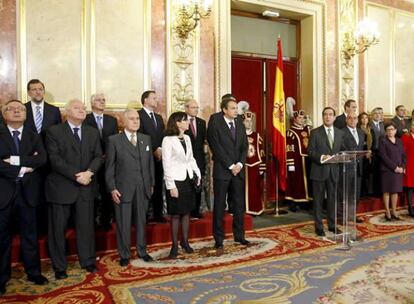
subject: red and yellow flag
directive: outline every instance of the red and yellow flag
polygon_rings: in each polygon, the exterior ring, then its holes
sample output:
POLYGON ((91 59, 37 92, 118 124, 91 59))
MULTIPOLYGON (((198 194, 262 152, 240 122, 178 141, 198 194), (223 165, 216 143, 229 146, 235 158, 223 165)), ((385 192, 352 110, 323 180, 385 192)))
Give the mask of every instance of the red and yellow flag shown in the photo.
POLYGON ((278 159, 278 176, 279 186, 280 190, 285 191, 286 187, 286 137, 285 114, 285 100, 283 80, 283 69, 282 50, 281 39, 279 38, 277 42, 277 62, 275 82, 274 98, 273 109, 273 153, 274 157, 278 159))

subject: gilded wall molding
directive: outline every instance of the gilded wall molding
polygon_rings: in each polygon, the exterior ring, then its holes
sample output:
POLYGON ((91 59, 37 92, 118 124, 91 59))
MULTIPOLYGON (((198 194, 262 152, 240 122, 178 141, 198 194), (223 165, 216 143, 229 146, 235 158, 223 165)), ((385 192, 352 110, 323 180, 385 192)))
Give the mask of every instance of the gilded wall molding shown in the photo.
POLYGON ((175 22, 175 18, 178 14, 178 10, 181 2, 177 0, 167 1, 166 9, 167 11, 167 96, 167 116, 176 111, 183 111, 185 103, 192 99, 199 100, 199 66, 200 54, 199 50, 200 46, 200 26, 197 26, 195 30, 189 33, 188 39, 183 41, 178 36, 173 29, 175 22))
POLYGON ((354 56, 347 65, 346 62, 341 51, 346 33, 354 33, 355 31, 358 18, 358 8, 356 0, 338 0, 338 11, 337 22, 338 26, 337 30, 339 58, 339 81, 340 101, 339 110, 343 110, 343 105, 348 98, 358 100, 358 90, 355 88, 358 83, 358 64, 354 56))
MULTIPOLYGON (((47 100, 58 106, 63 106, 69 99, 80 98, 90 108, 89 100, 90 96, 100 90, 109 95, 118 84, 104 85, 98 86, 99 82, 107 84, 106 80, 102 81, 103 72, 97 73, 98 68, 103 69, 107 66, 108 60, 99 60, 98 55, 97 43, 102 42, 97 35, 97 23, 105 18, 105 25, 110 26, 112 21, 117 22, 97 13, 97 6, 102 3, 95 0, 79 0, 80 6, 75 12, 70 6, 73 14, 79 14, 80 20, 74 24, 75 29, 79 26, 79 31, 74 41, 80 45, 71 53, 76 55, 77 60, 71 62, 73 67, 78 67, 60 80, 56 80, 52 87, 46 79, 47 100), (59 99, 55 96, 59 90, 59 82, 63 83, 72 80, 79 81, 79 88, 69 94, 63 94, 59 99)), ((124 43, 127 50, 132 40, 139 44, 139 54, 129 54, 134 62, 133 68, 130 68, 127 76, 123 75, 124 79, 129 75, 136 76, 131 81, 131 85, 125 86, 123 80, 119 80, 119 86, 124 85, 119 94, 114 98, 110 98, 106 108, 114 110, 140 106, 139 95, 146 89, 150 89, 151 77, 150 59, 151 35, 151 0, 131 0, 122 2, 123 8, 135 14, 135 33, 117 42, 117 46, 122 49, 124 43), (130 6, 135 6, 133 10, 129 9, 130 6)), ((44 78, 57 77, 49 71, 40 69, 30 61, 30 54, 33 58, 33 50, 38 51, 40 43, 29 45, 30 39, 36 38, 35 34, 42 33, 41 39, 47 41, 48 29, 47 27, 37 33, 28 33, 27 24, 30 16, 28 5, 35 5, 27 0, 18 0, 17 5, 17 76, 18 98, 24 101, 28 99, 26 85, 29 77, 44 79, 44 78)), ((47 8, 42 11, 46 16, 49 10, 54 14, 56 7, 52 0, 43 0, 41 4, 47 8)), ((60 62, 58 57, 53 57, 54 53, 50 53, 50 62, 60 62)), ((65 7, 73 2, 59 1, 60 8, 65 7)), ((115 31, 109 31, 109 35, 123 37, 115 31)), ((64 53, 66 46, 61 46, 57 51, 64 53)), ((119 59, 123 59, 121 54, 118 58, 107 58, 115 62, 119 59)), ((51 38, 59 39, 63 36, 54 34, 51 38)), ((118 79, 117 75, 113 75, 113 83, 118 79)), ((65 33, 63 28, 61 32, 65 33)))
MULTIPOLYGON (((324 106, 328 105, 327 82, 328 67, 327 66, 327 47, 326 43, 327 19, 327 13, 326 0, 238 0, 241 2, 282 9, 301 13, 313 18, 314 27, 313 34, 313 39, 314 43, 313 48, 313 98, 312 102, 313 114, 313 120, 316 125, 322 122, 320 115, 324 106)), ((217 73, 217 104, 219 103, 220 97, 223 92, 228 93, 231 89, 231 28, 230 24, 231 14, 231 6, 230 1, 217 1, 218 10, 216 20, 217 31, 216 35, 217 73)))

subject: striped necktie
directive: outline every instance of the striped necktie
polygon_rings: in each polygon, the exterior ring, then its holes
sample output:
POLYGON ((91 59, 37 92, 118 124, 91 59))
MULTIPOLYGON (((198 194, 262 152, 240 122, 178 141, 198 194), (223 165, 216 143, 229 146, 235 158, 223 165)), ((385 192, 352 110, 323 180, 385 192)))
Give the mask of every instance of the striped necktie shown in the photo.
POLYGON ((38 105, 34 108, 36 108, 35 117, 35 126, 38 133, 41 133, 43 117, 42 116, 41 110, 41 106, 38 105))

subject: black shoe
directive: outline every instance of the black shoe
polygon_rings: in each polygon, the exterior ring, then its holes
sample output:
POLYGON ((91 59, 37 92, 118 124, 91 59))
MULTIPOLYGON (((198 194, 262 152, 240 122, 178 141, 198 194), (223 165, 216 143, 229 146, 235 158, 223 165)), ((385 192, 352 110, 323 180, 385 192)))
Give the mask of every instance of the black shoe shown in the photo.
POLYGON ((387 222, 393 221, 392 220, 391 216, 388 216, 386 213, 384 217, 387 222))
POLYGON ((414 217, 414 213, 409 213, 410 218, 411 217, 414 217))
POLYGON ((324 231, 322 230, 315 230, 316 235, 321 237, 325 237, 326 235, 324 231))
POLYGON ((33 275, 35 276, 28 275, 27 280, 28 278, 28 281, 32 282, 37 285, 44 285, 48 283, 49 283, 48 279, 42 275, 40 274, 38 275, 33 275))
POLYGON ((96 273, 98 270, 95 264, 90 264, 92 265, 89 265, 83 268, 88 272, 91 273, 96 273))
POLYGON ((1 284, 0 285, 0 296, 4 295, 6 292, 6 285, 7 284, 3 283, 1 284))
POLYGON ((188 242, 184 243, 181 243, 181 246, 184 251, 189 254, 194 253, 194 249, 191 247, 190 246, 188 242))
POLYGON ((129 259, 127 258, 121 258, 120 261, 120 266, 123 267, 124 267, 129 265, 129 259))
POLYGON ((241 240, 236 239, 235 242, 240 243, 242 245, 247 245, 251 243, 247 240, 245 239, 239 239, 241 240))
POLYGON ((141 259, 146 262, 150 262, 154 261, 152 257, 148 254, 147 254, 143 256, 142 255, 141 259))
POLYGON ((356 218, 356 223, 362 223, 365 221, 359 217, 356 218))
POLYGON ((68 278, 68 276, 66 272, 67 271, 55 271, 55 278, 58 280, 60 280, 68 278))
POLYGON ((397 215, 393 214, 391 214, 391 219, 394 220, 400 221, 403 219, 397 215))
POLYGON ((341 230, 338 228, 334 229, 336 228, 329 228, 328 230, 333 233, 338 234, 342 234, 342 230, 341 230))
POLYGON ((174 244, 171 248, 169 255, 169 258, 173 259, 177 258, 178 254, 178 246, 174 246, 174 244))
POLYGON ((214 247, 216 249, 223 249, 223 244, 218 242, 215 242, 214 247))

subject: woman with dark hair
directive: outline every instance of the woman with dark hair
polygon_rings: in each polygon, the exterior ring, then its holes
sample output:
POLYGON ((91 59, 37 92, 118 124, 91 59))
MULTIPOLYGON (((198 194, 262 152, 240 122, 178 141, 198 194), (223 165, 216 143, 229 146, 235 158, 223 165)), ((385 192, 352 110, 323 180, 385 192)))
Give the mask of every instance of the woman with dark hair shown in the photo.
MULTIPOLYGON (((364 196, 372 195, 374 191, 374 179, 372 167, 372 163, 371 154, 367 154, 369 155, 363 159, 363 171, 361 191, 361 197, 366 197, 364 196)), ((365 112, 363 112, 358 115, 358 122, 357 126, 365 133, 365 141, 364 145, 366 150, 370 150, 371 152, 373 140, 373 131, 370 127, 369 122, 369 115, 365 112)))
POLYGON ((182 233, 181 246, 186 253, 192 253, 193 251, 188 242, 189 223, 190 213, 195 208, 195 201, 196 197, 195 186, 200 184, 200 178, 201 174, 193 155, 190 137, 184 133, 189 127, 189 122, 187 118, 187 114, 183 112, 174 112, 169 118, 167 125, 166 135, 163 140, 162 145, 162 159, 164 171, 164 176, 167 192, 167 210, 171 217, 171 229, 172 245, 169 257, 176 258, 178 254, 178 234, 180 222, 181 222, 182 233))
POLYGON ((405 172, 406 158, 404 150, 400 139, 396 137, 397 129, 393 122, 385 123, 385 136, 380 139, 379 146, 379 155, 381 160, 380 165, 381 185, 383 193, 383 199, 386 212, 385 217, 386 221, 397 220, 401 219, 396 213, 396 209, 398 198, 398 193, 402 192, 403 184, 403 175, 405 172), (390 213, 389 203, 391 199, 392 212, 390 213))

